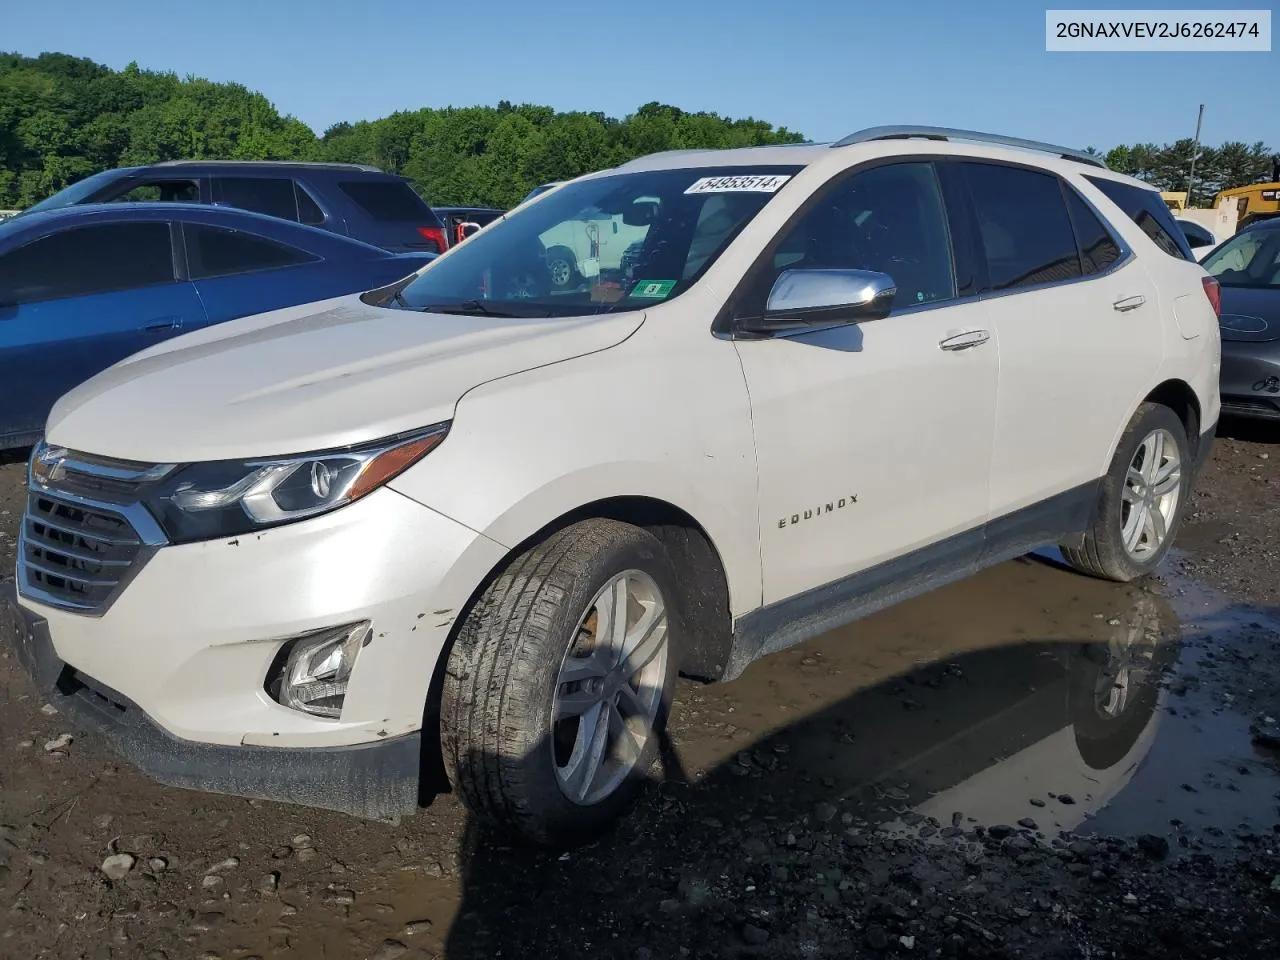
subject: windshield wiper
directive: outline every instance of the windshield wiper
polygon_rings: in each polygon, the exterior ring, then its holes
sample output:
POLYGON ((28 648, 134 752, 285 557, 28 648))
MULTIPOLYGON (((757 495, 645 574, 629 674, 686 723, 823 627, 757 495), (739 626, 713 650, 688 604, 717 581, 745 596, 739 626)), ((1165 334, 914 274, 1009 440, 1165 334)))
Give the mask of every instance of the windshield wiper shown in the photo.
POLYGON ((466 315, 479 315, 500 318, 519 318, 527 315, 494 309, 485 305, 481 300, 471 299, 453 303, 428 305, 419 309, 423 312, 466 315))

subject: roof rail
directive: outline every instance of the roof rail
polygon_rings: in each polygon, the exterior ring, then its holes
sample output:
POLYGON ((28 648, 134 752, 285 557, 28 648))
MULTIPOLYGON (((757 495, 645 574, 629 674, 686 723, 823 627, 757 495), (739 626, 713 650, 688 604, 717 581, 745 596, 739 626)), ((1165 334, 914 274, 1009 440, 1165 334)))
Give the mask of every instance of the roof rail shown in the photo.
POLYGON ((954 128, 910 125, 898 126, 889 125, 866 128, 855 132, 832 144, 837 147, 882 140, 918 138, 945 141, 958 140, 994 144, 1052 154, 1067 159, 1106 169, 1106 162, 1101 158, 1082 151, 1042 142, 954 128))
POLYGON ((374 165, 317 161, 271 160, 228 160, 224 159, 196 160, 188 159, 184 160, 167 160, 157 162, 149 166, 164 167, 208 165, 212 166, 229 165, 275 167, 287 166, 321 168, 383 173, 384 171, 374 165))

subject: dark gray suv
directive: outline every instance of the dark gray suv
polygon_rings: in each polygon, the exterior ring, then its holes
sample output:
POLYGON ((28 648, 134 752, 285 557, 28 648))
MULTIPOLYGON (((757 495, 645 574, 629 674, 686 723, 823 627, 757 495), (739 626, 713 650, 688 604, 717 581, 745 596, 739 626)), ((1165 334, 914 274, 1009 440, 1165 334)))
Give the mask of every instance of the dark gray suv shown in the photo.
POLYGON ((369 165, 271 161, 199 161, 166 161, 146 166, 128 167, 101 172, 69 186, 25 211, 44 210, 84 203, 143 201, 180 201, 232 206, 315 226, 397 252, 442 252, 449 246, 440 220, 404 178, 369 165))

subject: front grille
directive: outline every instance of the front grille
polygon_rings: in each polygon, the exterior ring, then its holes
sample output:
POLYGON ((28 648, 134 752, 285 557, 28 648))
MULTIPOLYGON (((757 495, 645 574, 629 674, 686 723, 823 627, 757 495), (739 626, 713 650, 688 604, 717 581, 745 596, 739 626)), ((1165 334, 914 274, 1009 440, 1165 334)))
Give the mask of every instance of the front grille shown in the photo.
POLYGON ((19 560, 25 593, 38 600, 80 612, 97 612, 105 607, 137 561, 143 549, 143 540, 123 513, 100 504, 91 505, 34 489, 30 494, 21 534, 19 560))
POLYGON ((89 455, 42 443, 35 449, 30 466, 28 500, 20 535, 17 566, 19 591, 37 602, 88 615, 102 614, 132 576, 165 539, 153 517, 139 501, 144 488, 165 477, 174 467, 169 464, 146 464, 89 455))

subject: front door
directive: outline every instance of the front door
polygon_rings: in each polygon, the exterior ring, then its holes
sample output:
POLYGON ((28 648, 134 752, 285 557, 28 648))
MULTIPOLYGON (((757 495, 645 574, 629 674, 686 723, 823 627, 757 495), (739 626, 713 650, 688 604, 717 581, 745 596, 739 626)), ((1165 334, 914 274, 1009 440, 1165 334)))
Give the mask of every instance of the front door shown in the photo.
POLYGON ((966 295, 973 279, 957 276, 944 200, 932 162, 906 161, 860 169, 835 181, 771 247, 761 276, 753 276, 739 310, 759 311, 776 276, 785 269, 857 268, 889 273, 898 288, 893 310, 885 319, 737 343, 750 397, 757 452, 764 601, 776 602, 910 553, 921 569, 978 557, 987 510, 999 348, 982 303, 966 295))

